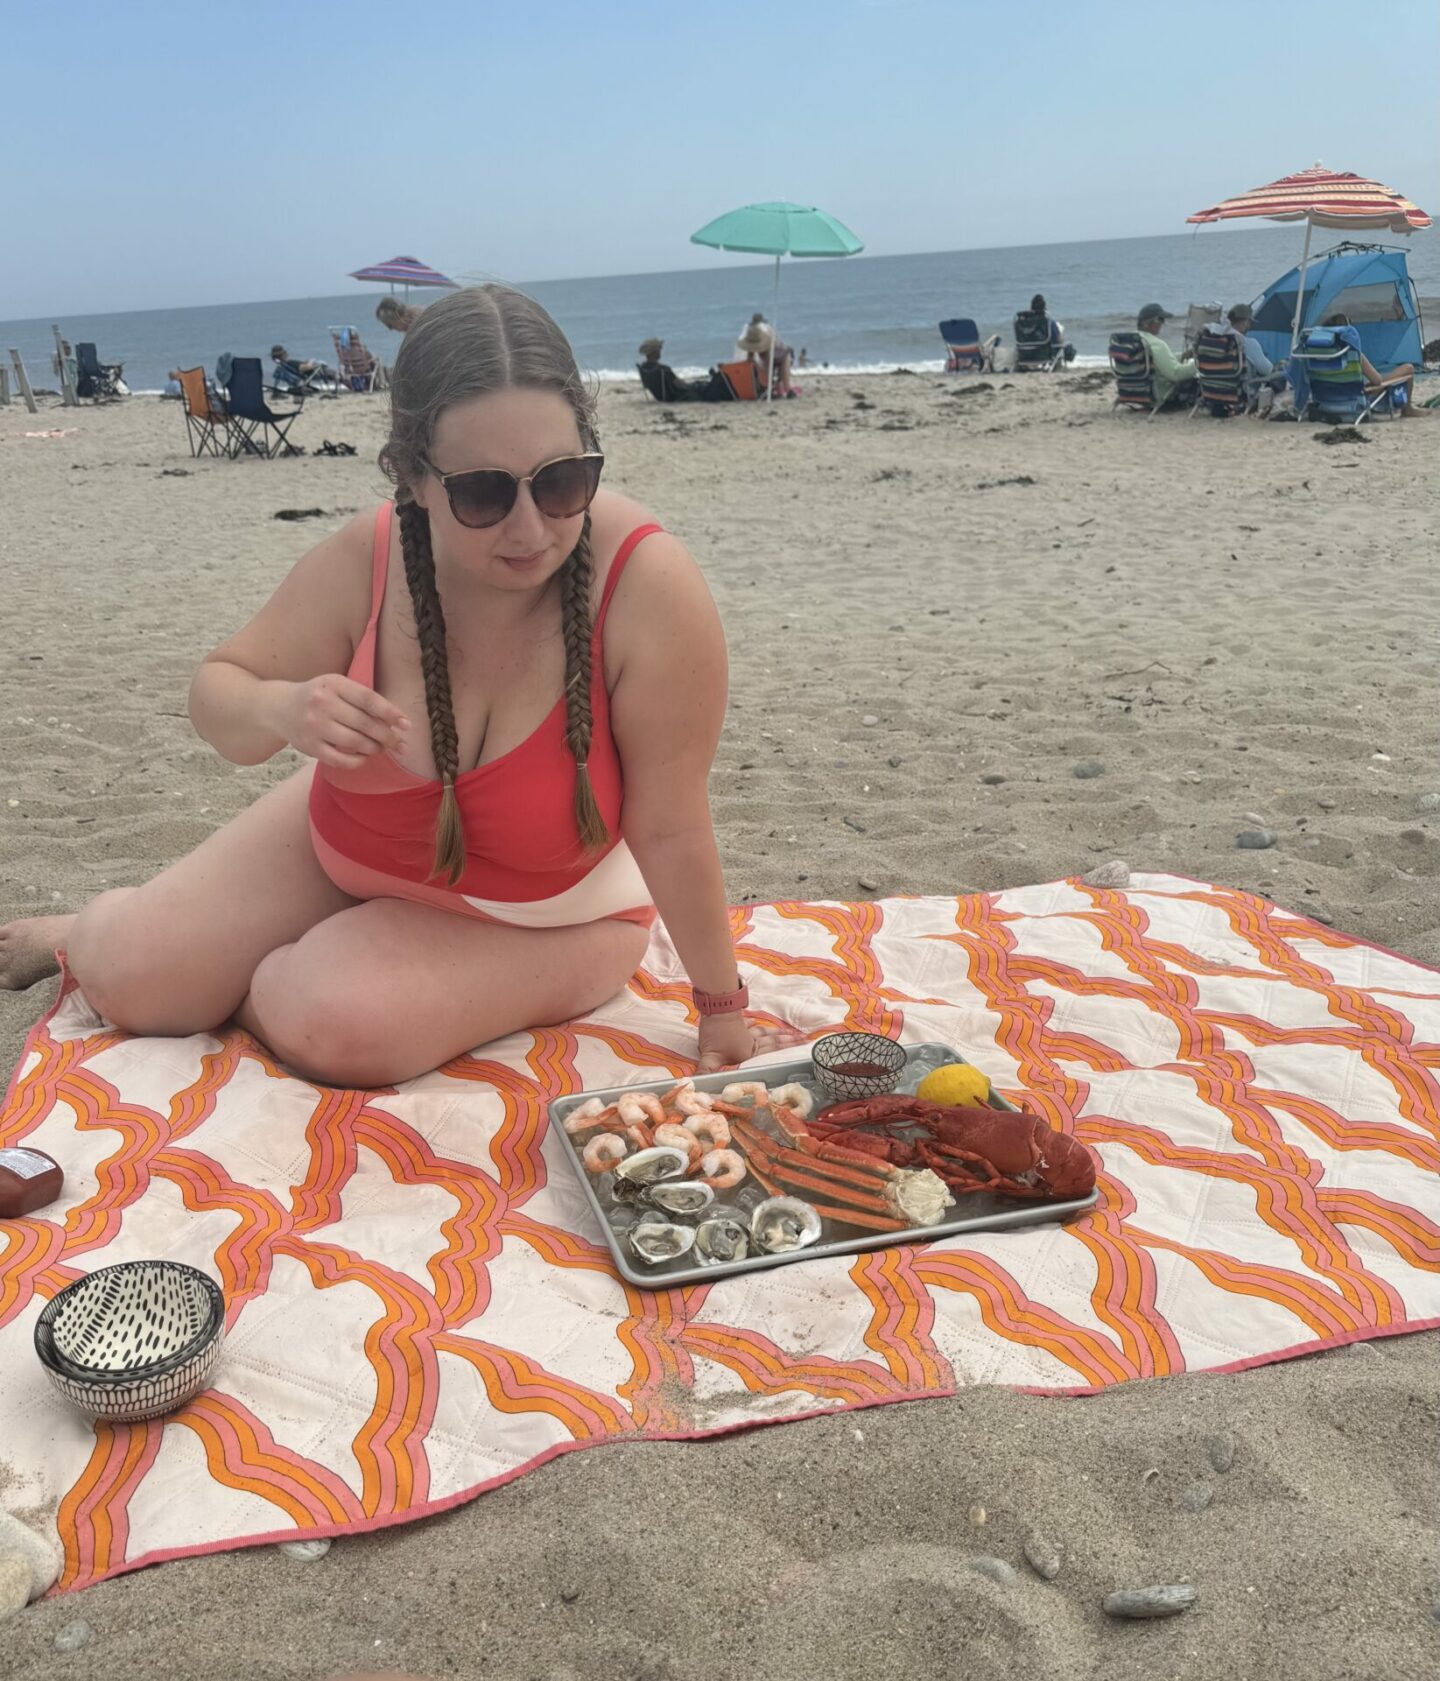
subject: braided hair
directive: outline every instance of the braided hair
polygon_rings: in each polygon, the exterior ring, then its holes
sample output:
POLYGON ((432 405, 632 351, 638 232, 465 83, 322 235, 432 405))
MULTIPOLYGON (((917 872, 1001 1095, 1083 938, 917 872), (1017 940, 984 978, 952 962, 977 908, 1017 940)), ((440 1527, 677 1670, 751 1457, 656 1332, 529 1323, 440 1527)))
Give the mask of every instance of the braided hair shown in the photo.
MULTIPOLYGON (((426 310, 407 334, 396 360, 391 389, 391 431, 380 457, 382 467, 397 486, 397 511, 405 574, 415 620, 433 755, 442 786, 432 876, 455 886, 463 874, 467 848, 456 791, 458 744, 449 679, 444 616, 437 585, 428 513, 413 498, 413 488, 428 469, 429 447, 438 415, 457 402, 516 386, 559 392, 572 405, 586 450, 598 447, 591 399, 584 387, 567 340, 538 303, 508 288, 491 285, 457 291, 426 310)), ((610 839, 587 771, 592 734, 593 571, 590 516, 587 511, 577 543, 559 573, 565 653, 566 742, 577 767, 573 803, 578 836, 586 849, 601 850, 610 839)))

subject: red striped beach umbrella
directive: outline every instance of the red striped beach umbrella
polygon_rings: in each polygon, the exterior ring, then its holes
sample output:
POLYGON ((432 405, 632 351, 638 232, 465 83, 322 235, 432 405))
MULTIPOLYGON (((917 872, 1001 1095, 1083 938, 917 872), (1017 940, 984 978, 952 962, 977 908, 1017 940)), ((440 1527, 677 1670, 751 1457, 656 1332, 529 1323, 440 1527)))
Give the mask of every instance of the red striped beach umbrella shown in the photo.
POLYGON ((361 281, 388 283, 392 292, 398 284, 407 289, 412 286, 456 288, 458 283, 410 256, 400 256, 351 273, 349 277, 361 281))
POLYGON ((1292 327, 1292 348, 1298 336, 1312 231, 1315 226, 1344 230, 1382 230, 1404 235, 1431 226, 1431 217, 1392 189, 1349 172, 1335 172, 1319 164, 1229 199, 1187 217, 1189 223, 1202 224, 1252 217, 1281 221, 1306 221, 1306 234, 1299 275, 1295 318, 1292 327))

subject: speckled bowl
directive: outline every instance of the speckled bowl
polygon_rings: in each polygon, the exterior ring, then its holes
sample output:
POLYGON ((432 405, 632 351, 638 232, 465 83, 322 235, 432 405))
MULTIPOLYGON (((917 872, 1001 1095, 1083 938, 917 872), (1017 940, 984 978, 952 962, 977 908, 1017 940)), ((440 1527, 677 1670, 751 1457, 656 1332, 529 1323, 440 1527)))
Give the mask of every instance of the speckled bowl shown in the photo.
POLYGON ((899 1042, 884 1036, 860 1032, 842 1032, 821 1037, 812 1047, 812 1063, 816 1083, 829 1103, 880 1096, 895 1091, 907 1063, 907 1051, 899 1042), (885 1075, 867 1076, 835 1072, 837 1065, 856 1062, 877 1064, 886 1070, 885 1075))
POLYGON ((181 1262, 132 1261, 98 1269, 61 1290, 42 1311, 34 1331, 35 1349, 53 1385, 66 1399, 90 1416, 118 1422, 140 1421, 174 1411, 206 1387, 223 1343, 225 1303, 218 1285, 206 1274, 181 1262))

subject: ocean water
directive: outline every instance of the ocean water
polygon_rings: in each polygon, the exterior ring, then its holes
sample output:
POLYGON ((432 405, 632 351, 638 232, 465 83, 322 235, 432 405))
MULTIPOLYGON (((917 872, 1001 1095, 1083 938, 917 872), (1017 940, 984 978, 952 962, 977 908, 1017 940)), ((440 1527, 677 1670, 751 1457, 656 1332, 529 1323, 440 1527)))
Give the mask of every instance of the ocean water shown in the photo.
MULTIPOLYGON (((775 320, 786 343, 807 349, 812 363, 847 372, 937 368, 944 360, 936 323, 951 316, 973 316, 984 333, 1010 333, 1013 314, 1040 290, 1084 360, 1102 360, 1110 332, 1132 324, 1138 305, 1155 300, 1183 316, 1188 304, 1250 300, 1299 260, 1304 230, 1278 225, 1193 231, 1169 236, 886 257, 782 262, 778 311, 773 300, 774 265, 738 257, 711 269, 517 284, 544 304, 568 335, 584 368, 602 377, 631 377, 639 341, 654 335, 665 339, 665 359, 679 371, 698 371, 732 355, 736 336, 756 309, 775 320)), ((334 297, 65 317, 58 325, 69 341, 94 340, 103 360, 123 362, 126 382, 136 391, 160 389, 171 367, 213 366, 221 352, 266 357, 272 343, 284 343, 292 354, 334 362, 329 327, 354 324, 377 355, 391 361, 400 340, 373 318, 380 291, 357 287, 334 297)), ((32 384, 54 386, 50 320, 0 321, 0 352, 15 345, 24 355, 32 384)), ((1410 270, 1435 332, 1440 330, 1440 231, 1433 229, 1409 238, 1410 270)), ((1332 248, 1341 238, 1317 229, 1313 253, 1332 248)))

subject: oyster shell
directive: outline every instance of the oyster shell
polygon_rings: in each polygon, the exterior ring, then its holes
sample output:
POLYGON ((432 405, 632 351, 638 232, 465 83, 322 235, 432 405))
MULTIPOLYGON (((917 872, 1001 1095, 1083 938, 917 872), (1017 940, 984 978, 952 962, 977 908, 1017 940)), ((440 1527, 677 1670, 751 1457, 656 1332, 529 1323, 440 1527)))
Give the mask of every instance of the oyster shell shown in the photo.
POLYGON ((614 1168, 615 1187, 617 1196, 633 1195, 659 1181, 678 1178, 688 1167, 689 1158, 685 1151, 667 1146, 656 1146, 633 1153, 614 1168))
POLYGON ((654 1265, 683 1256, 693 1247, 696 1235, 694 1227, 678 1225, 660 1214, 652 1212, 642 1215, 629 1230, 627 1240, 632 1251, 647 1264, 654 1265))
POLYGON ((706 1265, 721 1265, 745 1259, 750 1252, 750 1234, 744 1220, 731 1213, 716 1213, 701 1221, 696 1229, 694 1247, 696 1259, 706 1265))
POLYGON ((758 1204, 751 1215, 750 1233, 756 1248, 767 1254, 785 1253, 808 1246, 817 1240, 821 1231, 821 1219, 815 1207, 795 1197, 779 1196, 769 1198, 758 1204))
POLYGON ((714 1191, 710 1186, 699 1181, 677 1180, 667 1180, 648 1186, 642 1193, 642 1199, 649 1205, 676 1216, 695 1216, 707 1209, 714 1200, 714 1191))

